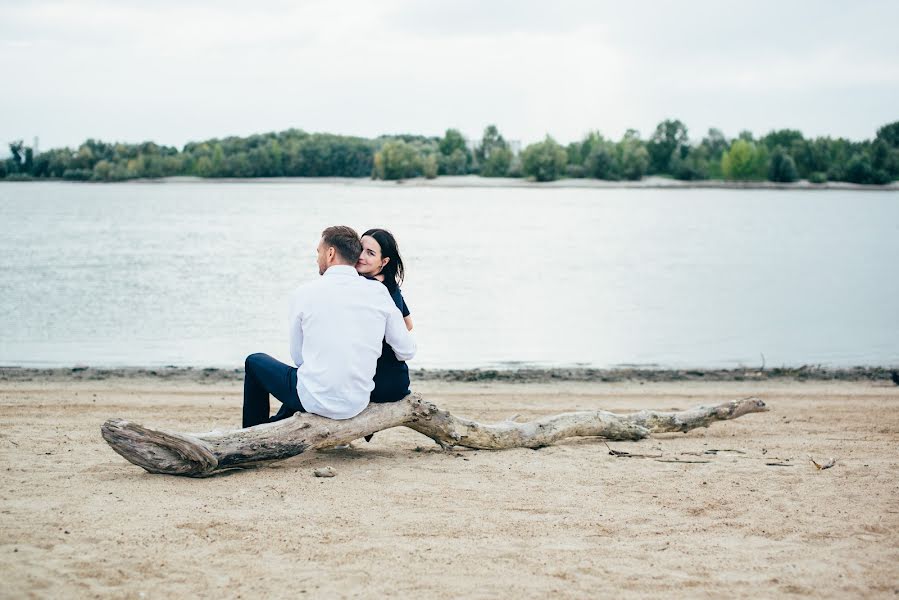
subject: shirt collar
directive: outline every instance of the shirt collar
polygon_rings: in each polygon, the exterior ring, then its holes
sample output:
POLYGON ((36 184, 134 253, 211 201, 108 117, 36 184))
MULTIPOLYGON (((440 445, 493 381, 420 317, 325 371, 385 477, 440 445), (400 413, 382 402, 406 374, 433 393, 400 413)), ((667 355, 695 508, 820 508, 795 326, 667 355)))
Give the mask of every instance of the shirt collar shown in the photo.
POLYGON ((325 271, 324 276, 335 275, 346 275, 359 276, 354 266, 347 265, 332 265, 325 271))

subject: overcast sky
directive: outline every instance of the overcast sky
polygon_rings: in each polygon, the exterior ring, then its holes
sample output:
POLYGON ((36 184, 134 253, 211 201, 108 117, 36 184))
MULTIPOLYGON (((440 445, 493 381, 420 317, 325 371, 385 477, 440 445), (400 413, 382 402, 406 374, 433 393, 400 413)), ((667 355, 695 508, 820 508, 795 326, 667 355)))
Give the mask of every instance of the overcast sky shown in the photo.
POLYGON ((681 118, 695 139, 716 126, 732 137, 745 128, 759 135, 775 128, 798 128, 808 136, 829 135, 871 139, 879 126, 899 119, 899 1, 880 1, 607 1, 374 0, 324 1, 162 1, 110 0, 49 2, 0 0, 0 66, 4 83, 0 101, 0 142, 40 137, 40 147, 75 146, 87 138, 132 142, 151 140, 180 147, 187 141, 295 128, 367 136, 403 132, 438 135, 451 126, 476 139, 487 124, 495 123, 507 138, 529 143, 549 134, 566 143, 595 128, 614 139, 634 127, 646 138, 662 118, 681 118))

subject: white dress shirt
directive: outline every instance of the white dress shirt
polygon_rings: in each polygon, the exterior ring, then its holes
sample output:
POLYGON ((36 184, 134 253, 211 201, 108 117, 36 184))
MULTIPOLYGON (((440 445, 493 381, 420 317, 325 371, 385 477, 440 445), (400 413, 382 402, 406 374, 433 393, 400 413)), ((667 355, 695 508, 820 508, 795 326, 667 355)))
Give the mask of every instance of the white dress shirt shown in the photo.
POLYGON ((416 352, 416 344, 386 287, 382 283, 358 275, 354 267, 346 265, 333 265, 319 279, 300 285, 291 297, 289 315, 290 355, 297 368, 297 392, 305 411, 334 419, 348 419, 362 412, 368 404, 377 362, 382 350, 382 342, 385 338, 399 360, 410 360, 416 352))

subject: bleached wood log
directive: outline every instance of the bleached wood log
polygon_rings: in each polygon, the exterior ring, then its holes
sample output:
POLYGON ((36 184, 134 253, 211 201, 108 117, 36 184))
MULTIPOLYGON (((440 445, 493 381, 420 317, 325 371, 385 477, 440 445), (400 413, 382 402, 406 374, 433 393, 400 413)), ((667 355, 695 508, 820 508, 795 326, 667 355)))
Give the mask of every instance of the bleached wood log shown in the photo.
POLYGON ((680 412, 641 411, 631 414, 620 415, 604 411, 585 411, 560 414, 524 423, 509 421, 492 424, 484 424, 454 416, 414 393, 399 402, 371 405, 356 417, 346 420, 334 420, 307 413, 299 413, 285 420, 244 429, 191 434, 176 433, 150 428, 121 419, 110 419, 101 426, 102 436, 114 450, 129 461, 152 473, 202 477, 224 470, 284 459, 313 450, 347 443, 375 432, 399 426, 406 426, 427 436, 446 449, 455 446, 479 449, 539 448, 570 437, 598 437, 608 440, 640 440, 653 433, 684 432, 700 427, 708 427, 712 422, 733 419, 749 413, 767 411, 764 402, 753 397, 712 406, 703 406, 680 412))

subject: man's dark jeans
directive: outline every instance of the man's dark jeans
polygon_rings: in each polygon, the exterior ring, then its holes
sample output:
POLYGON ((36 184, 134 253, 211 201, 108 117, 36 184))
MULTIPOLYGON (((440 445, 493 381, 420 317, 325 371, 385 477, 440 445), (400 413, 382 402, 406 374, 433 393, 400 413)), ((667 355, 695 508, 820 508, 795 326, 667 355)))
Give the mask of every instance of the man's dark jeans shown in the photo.
POLYGON ((298 412, 306 412, 301 403, 297 393, 297 369, 283 363, 264 353, 255 353, 247 357, 245 363, 244 397, 243 402, 243 428, 284 418, 298 412), (284 404, 278 414, 270 419, 270 394, 284 404))

